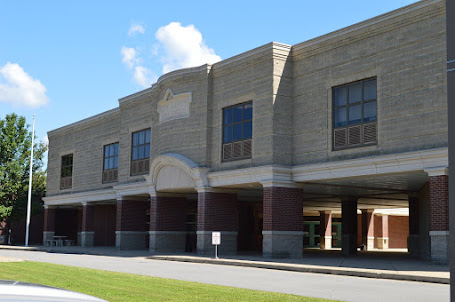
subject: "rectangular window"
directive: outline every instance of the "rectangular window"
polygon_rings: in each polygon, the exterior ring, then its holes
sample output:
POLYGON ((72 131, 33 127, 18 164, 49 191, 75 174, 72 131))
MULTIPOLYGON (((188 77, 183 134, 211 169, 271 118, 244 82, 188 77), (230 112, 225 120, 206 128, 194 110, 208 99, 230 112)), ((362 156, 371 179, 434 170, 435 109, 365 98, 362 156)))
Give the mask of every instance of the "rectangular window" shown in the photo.
POLYGON ((333 88, 333 149, 335 150, 368 145, 373 145, 377 143, 377 83, 376 78, 372 78, 340 86, 333 88))
POLYGON ((60 189, 65 189, 72 188, 72 181, 73 161, 73 154, 70 154, 62 156, 61 161, 61 172, 60 189))
POLYGON ((132 133, 132 137, 131 170, 131 175, 137 175, 149 173, 150 155, 151 129, 146 129, 136 132, 132 133))
POLYGON ((253 106, 251 100, 250 102, 244 103, 229 107, 223 109, 223 132, 222 157, 223 161, 236 160, 246 158, 251 158, 252 152, 252 126, 253 106))
POLYGON ((103 167, 103 183, 117 182, 118 177, 118 167, 119 147, 119 143, 117 142, 104 146, 103 167))

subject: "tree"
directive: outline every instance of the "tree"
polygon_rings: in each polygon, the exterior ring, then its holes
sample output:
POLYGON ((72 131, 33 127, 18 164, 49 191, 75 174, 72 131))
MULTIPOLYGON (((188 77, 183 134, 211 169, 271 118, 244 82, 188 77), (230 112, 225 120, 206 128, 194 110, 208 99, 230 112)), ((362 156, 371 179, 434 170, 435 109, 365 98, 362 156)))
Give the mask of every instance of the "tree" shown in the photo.
MULTIPOLYGON (((29 125, 26 124, 26 119, 14 114, 6 115, 4 120, 0 119, 0 229, 4 235, 9 236, 10 221, 23 218, 26 214, 26 204, 28 191, 32 134, 29 130, 29 125)), ((34 146, 34 152, 32 193, 35 198, 44 195, 45 185, 45 173, 42 169, 43 165, 43 156, 47 149, 45 144, 41 143, 34 146)))

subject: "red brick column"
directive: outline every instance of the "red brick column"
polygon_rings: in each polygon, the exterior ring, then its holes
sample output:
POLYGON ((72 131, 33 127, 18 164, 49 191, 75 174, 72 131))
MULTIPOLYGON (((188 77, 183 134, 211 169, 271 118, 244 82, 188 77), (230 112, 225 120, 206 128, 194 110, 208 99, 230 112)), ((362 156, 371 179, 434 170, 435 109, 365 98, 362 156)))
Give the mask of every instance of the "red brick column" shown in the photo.
MULTIPOLYGON (((438 262, 448 262, 449 237, 449 219, 448 176, 449 175, 434 175, 436 171, 429 171, 429 191, 430 223, 431 253, 431 260, 438 262)), ((446 174, 448 171, 441 171, 444 172, 440 174, 446 174)))
POLYGON ((417 196, 412 195, 408 197, 409 205, 409 229, 408 246, 408 251, 411 257, 420 257, 419 240, 419 205, 420 201, 417 196))
POLYGON ((116 247, 123 249, 143 249, 146 247, 147 229, 147 217, 146 212, 149 206, 148 201, 142 200, 131 200, 120 198, 117 201, 116 228, 116 247))
POLYGON ((389 216, 387 215, 376 215, 375 219, 376 225, 377 231, 376 229, 377 237, 377 245, 378 249, 388 249, 389 247, 389 216))
POLYGON ((363 209, 362 212, 362 245, 364 245, 367 251, 368 250, 372 250, 374 247, 374 216, 373 214, 374 210, 370 209, 363 209))
POLYGON ((320 248, 323 249, 330 249, 332 246, 332 211, 321 211, 320 214, 320 248))
POLYGON ((237 253, 238 212, 238 203, 236 194, 201 191, 198 193, 197 218, 197 250, 199 254, 212 254, 214 248, 211 243, 211 233, 214 231, 221 231, 221 244, 219 247, 219 254, 233 254, 237 253))
POLYGON ((264 257, 291 257, 293 258, 302 257, 303 249, 303 191, 301 188, 279 187, 264 187, 263 192, 263 253, 264 257))
POLYGON ((94 205, 89 204, 87 203, 83 203, 82 206, 82 223, 80 237, 80 242, 81 246, 85 247, 89 247, 94 245, 94 221, 95 217, 94 212, 94 205))

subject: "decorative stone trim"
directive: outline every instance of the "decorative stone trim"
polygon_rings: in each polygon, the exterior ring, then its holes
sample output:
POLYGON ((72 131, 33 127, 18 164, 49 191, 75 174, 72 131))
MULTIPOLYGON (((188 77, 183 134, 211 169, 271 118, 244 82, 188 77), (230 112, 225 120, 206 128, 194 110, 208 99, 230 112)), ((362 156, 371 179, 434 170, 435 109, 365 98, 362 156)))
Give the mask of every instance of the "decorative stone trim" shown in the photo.
POLYGON ((157 111, 159 115, 159 124, 169 121, 177 119, 188 118, 190 115, 190 104, 192 100, 192 93, 190 92, 178 94, 174 94, 170 88, 166 92, 163 99, 158 102, 158 106, 157 111))
POLYGON ((449 231, 429 231, 429 235, 432 236, 447 236, 449 235, 449 231))

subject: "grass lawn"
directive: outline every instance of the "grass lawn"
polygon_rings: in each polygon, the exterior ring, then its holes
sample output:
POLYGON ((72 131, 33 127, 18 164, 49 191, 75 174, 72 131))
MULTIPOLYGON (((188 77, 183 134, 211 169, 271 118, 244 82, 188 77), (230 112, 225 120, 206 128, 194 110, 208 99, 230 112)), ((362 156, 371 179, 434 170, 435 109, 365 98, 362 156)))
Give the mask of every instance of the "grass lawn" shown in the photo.
POLYGON ((7 262, 0 264, 0 279, 13 280, 42 284, 71 290, 99 297, 111 301, 211 301, 315 301, 319 302, 328 300, 302 297, 298 296, 243 289, 221 286, 174 280, 130 274, 113 272, 37 262, 7 262))

